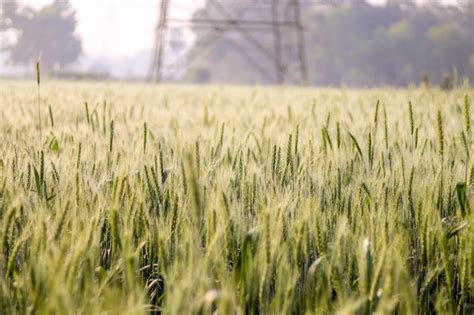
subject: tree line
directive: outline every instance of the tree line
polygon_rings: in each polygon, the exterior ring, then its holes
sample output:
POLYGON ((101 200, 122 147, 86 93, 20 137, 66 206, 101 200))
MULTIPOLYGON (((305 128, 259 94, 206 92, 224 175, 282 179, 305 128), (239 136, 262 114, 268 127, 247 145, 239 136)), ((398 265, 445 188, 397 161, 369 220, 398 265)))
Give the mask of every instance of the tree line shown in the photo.
MULTIPOLYGON (((474 0, 460 0, 454 5, 442 5, 437 2, 426 1, 421 5, 412 0, 388 0, 385 5, 374 5, 364 0, 306 1, 301 1, 309 84, 323 86, 376 86, 385 85, 404 86, 412 84, 442 84, 447 88, 466 78, 474 82, 474 0)), ((15 1, 8 1, 0 6, 0 32, 6 39, 0 49, 7 52, 11 64, 31 64, 41 53, 44 72, 56 71, 76 61, 82 53, 81 39, 76 32, 77 21, 74 10, 67 0, 55 0, 51 3, 37 10, 20 5, 15 1)), ((179 70, 180 75, 176 80, 191 82, 217 82, 255 84, 274 84, 274 61, 267 55, 259 53, 241 31, 217 29, 212 32, 196 26, 194 30, 198 38, 189 51, 187 58, 191 65, 187 71, 179 70), (268 69, 265 76, 257 67, 268 69)), ((244 2, 219 1, 227 15, 237 19, 266 20, 271 19, 271 2, 265 1, 258 5, 247 7, 244 2)), ((289 28, 282 28, 286 73, 297 71, 297 54, 292 39, 294 35, 289 28)), ((208 0, 207 4, 193 15, 198 19, 222 19, 222 11, 216 10, 213 0, 208 0)), ((255 41, 270 52, 274 48, 272 32, 251 33, 255 41)), ((285 17, 283 10, 279 16, 285 17)))
MULTIPOLYGON (((404 86, 421 82, 427 84, 444 84, 448 86, 465 78, 474 81, 474 0, 466 0, 450 6, 442 5, 437 2, 427 2, 423 5, 417 5, 413 0, 389 1, 384 5, 374 5, 362 0, 350 1, 327 1, 325 5, 317 5, 310 1, 302 1, 303 23, 305 27, 305 43, 307 55, 309 83, 313 85, 332 86, 370 86, 387 85, 404 86)), ((186 75, 189 81, 219 81, 239 83, 272 83, 272 80, 261 75, 233 45, 238 44, 268 69, 272 69, 272 61, 263 55, 259 55, 240 32, 232 31, 213 41, 204 57, 200 58, 186 75)), ((286 53, 287 71, 296 71, 296 52, 290 48, 286 53)), ((272 35, 267 33, 258 34, 253 34, 261 44, 272 49, 272 35)), ((210 3, 195 16, 218 16, 210 3)), ((256 11, 246 15, 248 19, 268 19, 268 12, 256 11)), ((228 10, 234 9, 233 16, 239 16, 239 8, 227 6, 228 10)), ((198 54, 201 48, 197 46, 189 56, 198 54)), ((196 29, 197 35, 203 35, 204 31, 196 29)), ((286 37, 292 36, 289 32, 286 37)))

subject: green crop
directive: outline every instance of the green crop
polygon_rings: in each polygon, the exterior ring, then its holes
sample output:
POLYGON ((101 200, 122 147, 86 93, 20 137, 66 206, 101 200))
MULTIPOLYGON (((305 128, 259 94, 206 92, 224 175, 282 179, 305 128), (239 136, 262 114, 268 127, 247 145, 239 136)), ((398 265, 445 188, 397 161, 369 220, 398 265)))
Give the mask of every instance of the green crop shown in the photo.
POLYGON ((470 103, 474 92, 467 87, 444 91, 426 88, 401 90, 387 89, 371 90, 168 86, 42 82, 39 98, 39 66, 37 86, 23 82, 0 82, 0 314, 297 314, 425 314, 432 313, 469 314, 474 312, 474 220, 472 215, 474 166, 472 162, 470 103), (41 103, 49 105, 49 122, 41 125, 41 103))

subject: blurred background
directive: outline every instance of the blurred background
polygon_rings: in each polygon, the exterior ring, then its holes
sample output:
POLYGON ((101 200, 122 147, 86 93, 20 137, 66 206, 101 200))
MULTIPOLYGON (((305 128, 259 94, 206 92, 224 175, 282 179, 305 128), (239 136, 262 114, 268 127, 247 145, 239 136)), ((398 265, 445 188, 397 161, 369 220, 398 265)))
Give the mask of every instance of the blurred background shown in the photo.
POLYGON ((290 84, 301 85, 367 87, 377 86, 440 85, 445 88, 474 81, 474 0, 415 1, 411 0, 239 0, 69 0, 0 0, 0 78, 30 78, 33 74, 35 60, 40 56, 43 72, 54 78, 76 80, 112 80, 197 83, 263 84, 290 84))

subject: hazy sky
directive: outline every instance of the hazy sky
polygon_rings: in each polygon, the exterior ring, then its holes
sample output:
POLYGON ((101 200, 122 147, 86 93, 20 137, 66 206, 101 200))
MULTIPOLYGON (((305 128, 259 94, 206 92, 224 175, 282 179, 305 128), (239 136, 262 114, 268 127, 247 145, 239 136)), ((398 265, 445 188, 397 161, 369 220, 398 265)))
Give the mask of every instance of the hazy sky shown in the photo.
MULTIPOLYGON (((159 0, 70 0, 71 5, 76 9, 78 21, 78 33, 83 39, 84 54, 95 57, 120 58, 130 56, 144 50, 150 50, 153 44, 153 31, 156 26, 159 0)), ((184 17, 188 16, 203 3, 203 0, 173 0, 172 10, 170 15, 174 17, 184 17)), ((52 0, 19 0, 20 3, 38 7, 52 2, 52 0)), ((385 0, 372 0, 372 2, 380 2, 385 0)), ((438 0, 442 1, 454 1, 452 0, 438 0)))
MULTIPOLYGON (((71 5, 76 9, 78 24, 78 34, 82 37, 84 53, 91 56, 98 57, 119 58, 129 56, 141 51, 151 49, 153 42, 153 31, 156 26, 159 0, 70 0, 71 5)), ((201 0, 173 0, 173 10, 169 13, 175 17, 182 17, 189 16, 201 2, 201 0)), ((20 3, 38 7, 52 2, 52 0, 19 0, 20 3)))

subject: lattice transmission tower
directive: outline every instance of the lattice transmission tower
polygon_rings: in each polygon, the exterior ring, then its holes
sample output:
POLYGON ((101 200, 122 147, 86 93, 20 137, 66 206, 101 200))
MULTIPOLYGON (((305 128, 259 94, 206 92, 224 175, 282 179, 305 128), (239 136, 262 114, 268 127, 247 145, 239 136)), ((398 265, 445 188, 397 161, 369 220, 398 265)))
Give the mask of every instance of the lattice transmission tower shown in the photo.
POLYGON ((307 84, 307 69, 304 32, 305 28, 302 22, 301 13, 301 0, 244 0, 238 1, 208 0, 205 8, 201 10, 199 14, 188 19, 171 17, 169 13, 174 4, 172 0, 161 0, 159 4, 158 21, 155 33, 155 43, 149 73, 149 80, 158 82, 166 80, 167 69, 173 68, 186 69, 218 40, 227 34, 231 33, 235 35, 226 37, 226 42, 250 64, 261 76, 265 81, 280 84, 288 83, 297 84, 307 84), (187 55, 173 56, 165 62, 168 46, 168 38, 170 29, 184 29, 186 28, 198 29, 199 36, 194 40, 193 56, 187 55))

